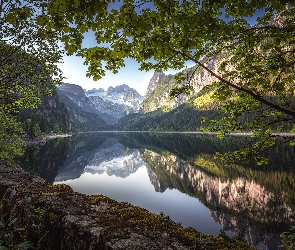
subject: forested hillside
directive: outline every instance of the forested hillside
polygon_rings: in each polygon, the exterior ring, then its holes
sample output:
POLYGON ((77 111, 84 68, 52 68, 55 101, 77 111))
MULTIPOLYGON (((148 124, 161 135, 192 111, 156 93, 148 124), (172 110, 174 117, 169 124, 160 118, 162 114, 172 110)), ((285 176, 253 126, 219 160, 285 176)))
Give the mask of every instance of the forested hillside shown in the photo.
POLYGON ((53 87, 53 92, 51 96, 44 94, 41 98, 41 102, 36 109, 31 108, 25 109, 19 114, 19 119, 22 124, 23 130, 29 137, 33 138, 39 136, 43 134, 56 133, 63 133, 81 131, 87 131, 100 130, 105 128, 106 123, 99 115, 89 112, 83 110, 73 101, 62 93, 53 87))
MULTIPOLYGON (((200 68, 193 67, 184 70, 178 75, 186 76, 179 87, 188 86, 193 86, 193 89, 186 95, 182 93, 171 98, 171 92, 178 88, 177 80, 178 74, 174 75, 168 75, 155 73, 149 84, 145 98, 141 104, 141 112, 134 114, 130 114, 120 119, 115 129, 123 130, 146 131, 187 131, 216 130, 222 129, 228 125, 225 119, 224 123, 215 124, 214 121, 219 120, 224 116, 223 107, 223 103, 213 96, 213 91, 214 87, 209 87, 216 79, 200 68)), ((236 119, 241 124, 248 124, 245 126, 237 126, 233 123, 232 126, 236 126, 235 132, 251 132, 252 130, 247 126, 252 123, 255 128, 253 121, 255 118, 254 113, 249 112, 236 119)), ((269 126, 276 126, 275 131, 290 131, 293 125, 292 121, 287 120, 277 121, 271 117, 267 119, 269 126)), ((211 69, 216 71, 223 59, 219 56, 212 59, 203 60, 211 69)), ((268 108, 264 107, 257 111, 261 113, 261 117, 265 117, 268 108)), ((274 101, 279 98, 271 95, 268 98, 274 101)), ((295 101, 291 101, 290 104, 295 103, 295 101)))
POLYGON ((211 83, 211 79, 206 78, 201 70, 193 67, 186 69, 181 73, 187 77, 183 82, 184 83, 192 79, 192 82, 195 86, 194 90, 188 95, 181 94, 174 98, 170 98, 170 91, 178 86, 176 78, 178 76, 170 75, 167 76, 162 73, 161 77, 155 77, 159 73, 155 73, 149 84, 145 98, 141 105, 142 113, 132 114, 126 116, 119 120, 116 128, 124 130, 136 130, 177 131, 199 131, 207 125, 203 121, 203 117, 207 117, 209 119, 216 119, 219 115, 219 103, 211 98, 212 94, 209 90, 200 92, 201 88, 211 83))
POLYGON ((19 113, 19 118, 23 125, 24 132, 28 134, 31 137, 39 136, 43 133, 52 133, 50 132, 59 133, 63 133, 71 131, 71 122, 64 102, 61 101, 57 93, 56 89, 53 88, 52 96, 50 96, 43 94, 41 98, 41 102, 36 109, 29 108, 24 110, 19 113))
POLYGON ((107 124, 99 115, 94 113, 88 112, 84 110, 76 103, 67 96, 60 91, 58 91, 59 95, 65 103, 67 108, 67 111, 74 126, 73 131, 92 131, 104 129, 107 124))
POLYGON ((149 130, 154 131, 199 131, 203 127, 202 118, 203 116, 215 118, 218 114, 217 109, 207 110, 199 110, 192 104, 186 103, 168 112, 161 109, 143 114, 131 114, 126 116, 119 120, 117 127, 119 129, 137 131, 145 131, 149 130))

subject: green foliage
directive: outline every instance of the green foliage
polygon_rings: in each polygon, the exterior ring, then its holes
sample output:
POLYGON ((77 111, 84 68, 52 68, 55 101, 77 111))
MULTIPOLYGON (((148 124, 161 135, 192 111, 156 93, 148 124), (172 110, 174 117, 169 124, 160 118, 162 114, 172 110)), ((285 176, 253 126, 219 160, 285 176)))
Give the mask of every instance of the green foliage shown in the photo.
POLYGON ((19 243, 15 241, 20 232, 26 231, 25 230, 25 228, 15 228, 15 225, 14 225, 17 220, 17 218, 13 218, 15 219, 9 219, 8 221, 4 222, 0 221, 0 249, 3 250, 9 250, 24 249, 28 249, 32 247, 33 245, 28 241, 23 241, 19 243))
POLYGON ((281 238, 282 238, 284 243, 279 247, 282 248, 284 250, 290 250, 294 249, 295 245, 295 226, 293 226, 293 228, 292 226, 288 232, 285 232, 281 234, 281 238))
POLYGON ((60 99, 55 89, 52 89, 52 96, 42 95, 41 98, 41 102, 36 108, 32 109, 28 109, 22 110, 19 114, 19 121, 23 123, 23 129, 26 134, 32 138, 53 132, 58 133, 68 133, 71 129, 71 124, 70 120, 65 104, 60 99), (28 125, 28 122, 32 124, 28 125))
MULTIPOLYGON (((85 64, 89 66, 87 76, 93 76, 94 81, 105 75, 107 70, 116 73, 124 64, 124 58, 132 58, 141 64, 140 70, 149 70, 164 71, 170 68, 181 70, 184 66, 186 61, 192 61, 215 77, 216 81, 210 86, 214 92, 214 98, 222 103, 223 118, 212 120, 209 130, 220 131, 220 135, 243 130, 254 131, 253 136, 257 141, 243 151, 240 151, 230 156, 242 159, 246 157, 257 157, 261 153, 256 151, 261 145, 266 148, 272 145, 270 133, 281 128, 284 121, 294 122, 295 117, 294 104, 291 100, 294 95, 294 42, 294 25, 295 9, 284 1, 275 0, 249 1, 240 1, 234 4, 229 0, 217 1, 173 1, 153 0, 125 1, 116 9, 112 9, 109 1, 75 1, 66 1, 56 1, 49 7, 49 14, 56 16, 53 20, 45 21, 49 18, 39 19, 49 31, 53 28, 62 33, 62 40, 65 44, 65 48, 69 54, 76 53, 85 59, 85 64), (94 32, 98 46, 90 48, 82 48, 83 33, 90 30, 94 32), (213 72, 208 64, 201 62, 202 58, 217 58, 220 64, 218 72, 213 72), (244 18, 253 16, 257 9, 265 11, 257 21, 256 26, 250 26, 244 18), (248 150, 254 146, 255 152, 248 150), (244 119, 250 113, 250 118, 244 119)), ((172 86, 172 95, 191 92, 191 82, 184 82, 179 88, 178 83, 188 78, 183 75, 175 79, 176 86, 172 86)))
POLYGON ((211 109, 217 106, 218 108, 219 106, 220 105, 214 103, 214 99, 212 97, 213 93, 211 92, 207 92, 202 95, 198 96, 193 102, 197 109, 202 110, 211 109))
POLYGON ((218 115, 218 111, 213 106, 211 109, 199 110, 193 105, 187 103, 180 106, 174 109, 166 106, 162 106, 162 108, 155 111, 146 113, 141 115, 139 114, 132 114, 124 117, 119 120, 115 128, 120 130, 155 131, 200 131, 203 127, 203 117, 206 116, 212 118, 216 118, 218 115))
MULTIPOLYGON (((34 213, 30 216, 30 218, 32 221, 31 227, 34 233, 34 238, 36 238, 37 243, 37 247, 34 249, 43 249, 42 245, 42 241, 43 239, 47 234, 47 232, 44 232, 44 227, 45 223, 44 219, 46 214, 46 209, 40 208, 42 207, 38 207, 34 209, 34 213)), ((44 241, 43 244, 45 243, 44 241)))
MULTIPOLYGON (((0 30, 0 103, 0 127, 1 131, 0 142, 0 162, 12 163, 13 158, 21 153, 21 144, 19 136, 22 131, 18 122, 17 116, 20 111, 29 108, 36 108, 40 101, 41 94, 52 94, 52 86, 60 83, 62 79, 60 70, 57 67, 57 63, 61 62, 62 54, 63 53, 58 42, 59 38, 59 34, 48 30, 40 25, 40 17, 44 14, 48 13, 46 8, 48 1, 43 0, 39 1, 23 1, 1 1, 0 30)), ((28 121, 27 125, 31 125, 30 130, 31 135, 40 132, 38 127, 28 121)))
POLYGON ((169 222, 168 223, 173 221, 171 220, 170 216, 166 215, 162 212, 160 212, 160 214, 159 214, 161 219, 165 222, 169 222))
MULTIPOLYGON (((1 102, 0 111, 6 114, 14 114, 25 108, 37 106, 41 92, 48 92, 48 79, 56 83, 62 79, 55 63, 60 61, 62 52, 57 41, 61 40, 68 55, 76 54, 84 58, 88 69, 87 75, 98 81, 108 71, 115 73, 124 65, 124 58, 132 58, 141 64, 140 69, 161 72, 170 68, 179 70, 184 68, 185 62, 189 60, 215 77, 216 82, 211 84, 214 99, 221 103, 222 115, 216 119, 207 119, 210 123, 209 130, 218 131, 223 135, 231 132, 246 131, 253 131, 253 137, 256 141, 246 149, 227 156, 230 160, 234 157, 241 159, 253 157, 261 163, 260 152, 274 143, 270 135, 273 131, 285 129, 283 122, 295 122, 294 91, 294 64, 295 60, 294 47, 294 25, 295 9, 284 1, 274 0, 250 1, 240 1, 234 4, 229 0, 215 1, 172 1, 154 0, 124 1, 114 8, 113 0, 101 1, 60 1, 30 1, 15 1, 15 5, 5 1, 1 7, 6 10, 1 17, 1 37, 0 98, 1 102), (83 34, 89 31, 93 32, 97 43, 95 47, 82 47, 83 34), (253 16, 257 9, 265 10, 254 27, 248 24, 244 17, 253 16), (219 64, 219 72, 212 71, 210 65, 201 60, 205 58, 216 58, 219 64)), ((183 93, 192 93, 191 77, 184 73, 176 76, 173 84, 170 88, 174 96, 183 93)), ((151 100, 147 100, 146 107, 150 108, 151 100)))
POLYGON ((17 120, 14 116, 6 114, 5 113, 0 111, 0 144, 0 161, 4 161, 8 163, 8 164, 12 164, 13 163, 12 156, 18 156, 22 154, 22 150, 21 149, 24 144, 20 138, 19 138, 18 134, 21 133, 21 124, 17 122, 17 120))
POLYGON ((220 232, 218 236, 216 236, 224 239, 228 241, 235 242, 242 242, 247 243, 247 240, 246 242, 244 235, 243 237, 242 233, 238 233, 238 234, 232 237, 231 237, 227 235, 226 234, 224 230, 220 230, 220 232))

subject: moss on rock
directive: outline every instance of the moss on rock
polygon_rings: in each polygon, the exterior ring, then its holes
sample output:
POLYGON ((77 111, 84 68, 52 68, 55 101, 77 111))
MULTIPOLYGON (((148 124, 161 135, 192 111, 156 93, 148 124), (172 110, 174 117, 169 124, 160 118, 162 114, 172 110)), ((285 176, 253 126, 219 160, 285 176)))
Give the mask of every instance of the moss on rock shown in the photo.
POLYGON ((184 228, 179 224, 171 221, 169 217, 152 213, 140 207, 124 202, 118 202, 102 195, 88 196, 74 192, 68 185, 50 185, 40 178, 25 172, 21 169, 4 166, 0 166, 0 207, 1 221, 9 218, 18 217, 16 226, 27 228, 21 238, 33 241, 36 249, 129 249, 178 249, 247 249, 252 249, 244 243, 231 238, 210 236, 199 233, 190 228, 184 228))

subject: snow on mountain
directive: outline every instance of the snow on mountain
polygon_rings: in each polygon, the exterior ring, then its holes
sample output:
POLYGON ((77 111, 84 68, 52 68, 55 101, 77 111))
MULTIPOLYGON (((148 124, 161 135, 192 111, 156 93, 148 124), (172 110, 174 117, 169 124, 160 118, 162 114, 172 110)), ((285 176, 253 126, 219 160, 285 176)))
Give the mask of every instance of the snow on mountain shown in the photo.
POLYGON ((114 87, 110 87, 106 90, 102 89, 102 88, 85 91, 86 95, 100 112, 109 114, 117 118, 120 118, 127 114, 131 112, 135 112, 138 110, 139 106, 143 99, 143 97, 134 89, 129 87, 129 86, 125 84, 114 87))
POLYGON ((72 101, 72 105, 76 105, 84 111, 91 113, 97 114, 105 121, 109 124, 113 124, 117 122, 117 120, 121 118, 127 114, 132 113, 138 111, 140 103, 143 101, 143 97, 134 89, 125 84, 114 87, 109 87, 106 91, 102 88, 89 90, 83 90, 81 86, 67 83, 64 83, 58 87, 58 91, 72 101))
MULTIPOLYGON (((96 107, 92 102, 86 95, 84 91, 81 86, 73 84, 66 83, 62 83, 58 88, 58 93, 62 100, 66 102, 68 111, 69 109, 74 109, 74 105, 80 107, 78 108, 88 113, 92 113, 97 115, 102 118, 105 122, 109 124, 113 124, 117 122, 118 119, 105 112, 102 112, 96 108, 96 107), (72 102, 70 102, 65 99, 68 99, 72 102)), ((79 111, 77 115, 81 114, 80 113, 79 111)))
POLYGON ((129 148, 130 152, 126 153, 126 147, 119 143, 117 139, 109 138, 101 145, 100 149, 96 152, 94 156, 87 164, 84 169, 84 173, 101 174, 105 173, 111 176, 113 175, 119 177, 124 178, 137 171, 139 167, 140 167, 145 163, 141 160, 139 151, 130 149, 129 148))

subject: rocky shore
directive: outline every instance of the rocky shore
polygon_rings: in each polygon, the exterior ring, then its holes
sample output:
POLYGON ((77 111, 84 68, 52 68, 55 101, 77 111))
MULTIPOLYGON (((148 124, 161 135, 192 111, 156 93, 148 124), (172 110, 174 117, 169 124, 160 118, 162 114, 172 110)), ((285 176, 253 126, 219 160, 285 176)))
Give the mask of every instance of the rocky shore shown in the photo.
POLYGON ((37 137, 33 138, 33 139, 28 137, 24 137, 22 138, 25 143, 25 149, 32 148, 36 148, 41 146, 45 144, 48 140, 58 138, 66 137, 70 137, 73 135, 71 134, 57 134, 55 135, 47 135, 43 137, 37 137))
POLYGON ((29 239, 36 249, 120 249, 158 249, 241 249, 253 249, 243 243, 228 237, 222 236, 216 237, 201 234, 190 228, 184 228, 163 215, 158 215, 136 206, 123 202, 118 202, 101 195, 89 196, 74 192, 68 185, 53 185, 34 175, 27 173, 19 167, 11 167, 0 165, 0 218, 2 222, 17 218, 14 227, 17 228, 21 227, 26 229, 14 238, 15 244, 29 239))

